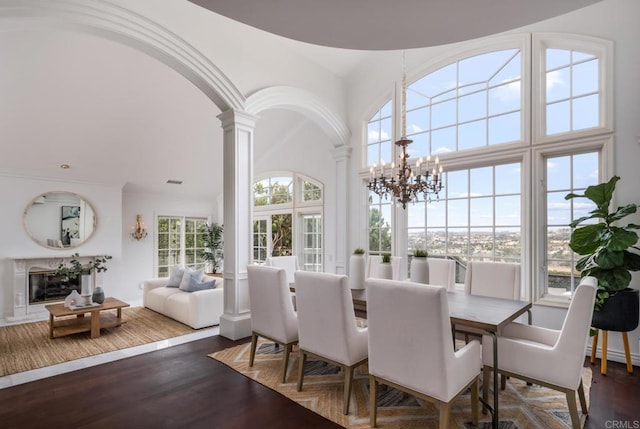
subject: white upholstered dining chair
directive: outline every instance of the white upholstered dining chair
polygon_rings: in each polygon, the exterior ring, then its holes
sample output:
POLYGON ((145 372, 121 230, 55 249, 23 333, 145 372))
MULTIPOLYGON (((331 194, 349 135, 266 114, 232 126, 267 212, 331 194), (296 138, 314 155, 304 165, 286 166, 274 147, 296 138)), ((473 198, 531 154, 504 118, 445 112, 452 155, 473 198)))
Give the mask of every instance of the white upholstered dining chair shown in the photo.
POLYGON ((305 363, 308 356, 327 362, 341 368, 344 374, 343 413, 348 415, 354 368, 367 362, 367 346, 368 342, 367 329, 357 327, 351 293, 346 276, 336 274, 298 271, 295 275, 298 311, 299 333, 299 369, 297 390, 302 391, 305 363))
POLYGON ((448 291, 455 291, 455 267, 456 263, 454 259, 434 258, 428 257, 427 261, 429 269, 429 284, 442 286, 446 287, 448 291))
MULTIPOLYGON (((563 392, 566 396, 573 429, 582 428, 576 405, 576 390, 579 397, 582 412, 585 417, 587 410, 582 381, 582 369, 584 365, 586 346, 598 281, 593 277, 584 277, 575 291, 561 329, 555 330, 512 322, 504 327, 498 339, 499 365, 498 371, 503 374, 563 392)), ((488 393, 489 375, 493 367, 493 342, 491 337, 483 336, 483 397, 486 401, 488 393)))
POLYGON ((253 366, 255 356, 258 336, 263 337, 283 346, 283 358, 282 383, 286 381, 287 370, 289 358, 293 345, 298 342, 298 319, 293 307, 284 268, 251 265, 247 267, 248 275, 249 294, 251 313, 251 326, 252 334, 249 367, 253 366))
POLYGON ((451 346, 452 337, 446 287, 392 280, 370 279, 367 288, 367 312, 369 333, 370 425, 376 427, 377 410, 376 399, 378 382, 390 386, 435 404, 440 408, 439 428, 448 429, 451 403, 459 395, 471 387, 471 404, 473 423, 477 426, 478 412, 478 383, 481 365, 481 354, 479 341, 472 341, 456 352, 451 346))
POLYGON ((294 273, 299 270, 298 258, 293 255, 288 256, 271 256, 266 258, 265 263, 266 266, 270 266, 283 268, 285 270, 288 284, 294 283, 294 273))
POLYGON ((508 299, 519 300, 521 296, 520 265, 513 263, 491 262, 472 262, 467 263, 465 279, 465 293, 469 294, 508 299))

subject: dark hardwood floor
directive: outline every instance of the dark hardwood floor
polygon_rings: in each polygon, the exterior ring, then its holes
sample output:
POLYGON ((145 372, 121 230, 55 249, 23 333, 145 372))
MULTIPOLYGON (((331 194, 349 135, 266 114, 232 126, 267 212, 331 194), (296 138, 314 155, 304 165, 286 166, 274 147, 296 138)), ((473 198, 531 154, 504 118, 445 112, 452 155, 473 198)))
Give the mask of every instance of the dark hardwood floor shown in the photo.
MULTIPOLYGON (((4 429, 112 428, 217 428, 234 429, 257 428, 336 428, 340 427, 210 358, 206 354, 249 340, 233 341, 217 336, 13 387, 0 390, 0 427, 4 429)), ((640 424, 640 372, 637 367, 634 374, 627 374, 624 365, 610 362, 608 376, 601 376, 597 365, 593 366, 590 415, 585 429, 624 427, 633 428, 640 424)))

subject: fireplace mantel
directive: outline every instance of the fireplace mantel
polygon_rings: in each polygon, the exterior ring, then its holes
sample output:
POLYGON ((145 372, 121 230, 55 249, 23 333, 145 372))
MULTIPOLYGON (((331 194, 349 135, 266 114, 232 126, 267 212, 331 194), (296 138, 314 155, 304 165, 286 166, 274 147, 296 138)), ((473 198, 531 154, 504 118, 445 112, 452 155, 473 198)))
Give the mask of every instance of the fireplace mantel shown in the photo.
MULTIPOLYGON (((13 308, 13 316, 7 317, 7 321, 14 321, 38 319, 46 315, 45 304, 29 304, 28 296, 29 292, 29 273, 35 270, 56 270, 61 263, 68 263, 73 257, 73 255, 49 255, 37 257, 18 257, 10 258, 13 266, 13 295, 14 299, 13 308)), ((98 255, 83 255, 76 258, 84 265, 98 257, 98 255)))

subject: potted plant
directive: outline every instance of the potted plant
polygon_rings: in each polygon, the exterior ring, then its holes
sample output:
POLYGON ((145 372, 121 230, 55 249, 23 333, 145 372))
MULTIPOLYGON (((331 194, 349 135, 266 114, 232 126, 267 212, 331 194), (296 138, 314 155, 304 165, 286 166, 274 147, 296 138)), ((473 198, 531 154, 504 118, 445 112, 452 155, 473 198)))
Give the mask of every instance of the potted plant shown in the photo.
POLYGON ((204 242, 205 250, 203 254, 203 258, 208 266, 208 272, 215 274, 220 267, 223 259, 223 226, 215 222, 210 223, 212 224, 204 223, 203 228, 204 242))
MULTIPOLYGON (((107 261, 113 258, 109 255, 97 256, 91 259, 85 267, 79 260, 79 253, 74 253, 68 263, 62 262, 59 264, 55 274, 61 278, 61 280, 67 282, 71 280, 80 279, 81 295, 85 297, 91 296, 91 301, 101 304, 104 300, 104 293, 101 286, 93 288, 95 274, 107 271, 107 261)), ((87 297, 87 304, 91 303, 87 297)))
POLYGON ((372 277, 375 277, 385 279, 393 279, 393 270, 391 262, 391 255, 387 254, 382 255, 381 263, 377 267, 372 277))
POLYGON ((365 254, 364 248, 356 248, 350 258, 349 265, 349 283, 351 289, 365 289, 365 269, 366 263, 364 254, 365 254))
POLYGON ((640 229, 640 225, 630 223, 620 226, 613 225, 637 211, 637 204, 633 203, 618 207, 616 210, 610 211, 610 206, 616 184, 621 178, 615 175, 607 182, 587 187, 583 195, 571 193, 565 196, 566 200, 577 198, 587 198, 597 207, 587 216, 574 220, 570 225, 573 229, 570 240, 570 248, 582 257, 575 263, 582 276, 592 276, 598 278, 598 289, 595 304, 592 326, 599 329, 625 332, 635 329, 638 325, 638 290, 629 288, 632 276, 631 271, 640 271, 640 255, 630 250, 640 250, 636 245, 638 241, 638 235, 635 230, 640 229))
POLYGON ((410 270, 410 278, 412 282, 422 283, 427 284, 429 283, 429 267, 427 259, 428 255, 427 251, 423 249, 415 249, 413 253, 413 257, 411 261, 410 270))

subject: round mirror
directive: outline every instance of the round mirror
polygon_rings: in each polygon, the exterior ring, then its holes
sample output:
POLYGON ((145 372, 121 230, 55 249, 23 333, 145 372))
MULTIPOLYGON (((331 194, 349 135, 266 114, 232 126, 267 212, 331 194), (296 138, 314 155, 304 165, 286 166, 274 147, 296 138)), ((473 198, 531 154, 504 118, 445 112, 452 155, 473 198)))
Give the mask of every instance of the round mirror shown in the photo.
POLYGON ((96 225, 96 218, 94 209, 87 201, 77 194, 68 192, 48 192, 33 199, 26 207, 23 218, 25 228, 30 237, 39 244, 45 247, 55 249, 68 249, 76 247, 85 242, 94 232, 96 225))

